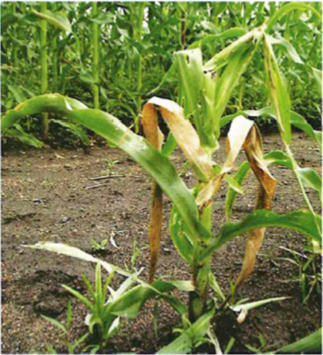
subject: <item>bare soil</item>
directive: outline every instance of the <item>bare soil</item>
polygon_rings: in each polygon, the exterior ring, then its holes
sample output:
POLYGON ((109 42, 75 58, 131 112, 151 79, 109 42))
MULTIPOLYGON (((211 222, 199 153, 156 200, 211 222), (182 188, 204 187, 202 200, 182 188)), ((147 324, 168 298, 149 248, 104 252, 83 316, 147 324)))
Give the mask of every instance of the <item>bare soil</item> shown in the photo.
MULTIPOLYGON (((101 253, 101 258, 122 267, 130 266, 134 239, 141 251, 136 263, 137 268, 148 265, 147 232, 151 192, 151 179, 138 165, 117 149, 106 147, 93 147, 87 155, 81 150, 48 149, 11 151, 5 152, 2 162, 2 353, 17 353, 44 352, 46 344, 51 344, 60 354, 67 351, 59 331, 39 315, 43 314, 64 322, 69 295, 60 285, 65 284, 86 292, 80 276, 83 272, 93 281, 95 265, 50 253, 26 249, 22 245, 45 241, 64 242, 93 254, 91 240, 102 241, 113 236, 118 248, 109 243, 106 252, 101 253), (106 185, 95 189, 84 189, 97 183, 88 179, 100 175, 107 167, 105 160, 118 161, 113 168, 113 173, 124 176, 106 180, 106 185)), ((303 253, 308 238, 294 232, 274 228, 268 230, 254 272, 239 293, 237 299, 247 298, 252 301, 273 297, 288 296, 292 297, 280 303, 273 303, 251 311, 242 325, 238 325, 232 313, 225 313, 214 321, 215 330, 223 349, 232 335, 236 340, 231 353, 251 353, 245 345, 260 346, 258 337, 261 333, 270 346, 276 343, 275 348, 285 345, 309 334, 321 326, 321 295, 315 290, 306 304, 302 304, 302 292, 299 282, 294 282, 300 273, 298 267, 289 262, 275 259, 292 256, 281 246, 303 253)), ((172 328, 181 326, 179 317, 166 305, 160 304, 156 336, 153 324, 154 301, 150 301, 136 320, 125 320, 120 332, 110 343, 106 353, 124 352, 153 353, 174 339, 172 328)), ((216 252, 212 261, 212 269, 225 293, 230 291, 230 279, 234 280, 239 273, 243 256, 245 236, 235 239, 216 252)), ((277 191, 273 201, 273 210, 281 213, 306 207, 291 170, 272 166, 271 170, 278 181, 277 191)), ((159 276, 169 275, 184 280, 190 277, 188 268, 176 252, 168 233, 168 221, 171 204, 165 196, 165 215, 158 272, 159 276)), ((304 134, 295 133, 293 139, 293 150, 300 165, 321 171, 321 156, 314 142, 304 134)), ((257 186, 255 178, 250 174, 245 183, 245 194, 238 197, 233 210, 233 221, 238 221, 253 209, 257 186)), ((76 299, 72 299, 73 311, 73 339, 86 331, 84 320, 87 311, 76 299)), ((214 232, 224 221, 224 205, 226 190, 224 183, 214 204, 214 232)), ((275 135, 264 137, 265 151, 282 148, 279 137, 275 135)), ((184 158, 177 150, 172 159, 177 168, 182 169, 184 158)), ((320 207, 316 192, 310 189, 309 196, 317 211, 320 207)), ((224 139, 216 155, 216 162, 224 162, 224 139)), ((190 169, 184 176, 187 185, 193 186, 195 179, 190 169)), ((245 158, 241 152, 239 163, 245 158)), ((202 351, 214 351, 205 347, 202 351)), ((114 285, 122 280, 117 278, 114 285)))

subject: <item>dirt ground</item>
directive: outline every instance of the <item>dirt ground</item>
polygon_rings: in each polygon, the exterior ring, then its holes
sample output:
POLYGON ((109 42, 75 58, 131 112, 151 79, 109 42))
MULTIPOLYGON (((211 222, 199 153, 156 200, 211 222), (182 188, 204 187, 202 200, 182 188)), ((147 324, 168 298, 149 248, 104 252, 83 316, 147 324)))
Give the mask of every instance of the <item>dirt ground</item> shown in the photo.
MULTIPOLYGON (((3 152, 2 169, 2 353, 18 353, 43 352, 48 342, 62 354, 66 351, 60 332, 40 316, 41 314, 65 320, 69 295, 60 285, 66 284, 84 292, 85 288, 81 280, 81 274, 85 273, 93 281, 95 265, 50 253, 23 248, 22 244, 33 244, 39 241, 64 242, 93 254, 91 240, 101 241, 113 237, 118 248, 109 243, 101 258, 122 267, 130 266, 134 239, 141 251, 136 263, 137 268, 148 265, 149 255, 147 247, 147 227, 149 216, 151 181, 149 177, 138 165, 117 149, 106 147, 93 147, 87 156, 82 150, 58 150, 46 149, 3 152), (100 175, 107 168, 106 159, 117 161, 112 171, 124 176, 107 180, 106 185, 95 189, 84 188, 98 183, 89 179, 100 175)), ((225 314, 214 322, 215 331, 224 349, 232 335, 236 340, 231 353, 251 353, 245 345, 260 346, 258 337, 261 333, 269 345, 275 344, 275 348, 292 342, 311 333, 321 326, 321 297, 315 290, 307 304, 302 304, 302 291, 299 283, 292 280, 298 276, 298 267, 289 262, 275 259, 292 256, 283 247, 303 252, 307 241, 306 237, 286 230, 273 228, 268 230, 254 272, 239 293, 237 299, 247 298, 252 301, 273 297, 288 296, 292 297, 280 303, 270 304, 251 311, 243 324, 239 326, 232 318, 232 314, 225 314)), ((158 338, 154 332, 153 319, 154 302, 150 301, 136 320, 125 321, 119 333, 110 343, 107 353, 126 352, 153 353, 174 339, 172 328, 181 326, 179 319, 170 308, 163 304, 159 304, 158 338)), ((228 243, 213 256, 212 269, 225 293, 229 292, 229 281, 235 279, 239 272, 243 256, 245 237, 241 236, 228 243)), ((292 172, 282 167, 272 167, 271 171, 278 181, 277 191, 273 201, 273 210, 280 213, 306 207, 292 172)), ((171 204, 165 196, 165 215, 158 275, 170 275, 183 280, 189 280, 189 270, 177 253, 170 239, 167 227, 171 204)), ((321 159, 319 151, 314 142, 304 134, 294 133, 292 148, 300 165, 321 170, 321 159)), ((233 221, 238 221, 253 209, 257 185, 255 178, 250 174, 245 183, 245 194, 238 197, 233 210, 233 221)), ((73 311, 73 339, 85 331, 84 319, 87 311, 76 299, 72 299, 73 311)), ((224 207, 226 188, 224 183, 214 204, 214 228, 225 222, 224 207)), ((265 151, 281 148, 280 137, 273 135, 264 137, 265 151)), ((185 160, 177 150, 172 159, 179 170, 185 160)), ((191 187, 194 183, 194 174, 189 170, 185 175, 185 181, 191 187)), ((224 162, 224 139, 220 151, 216 153, 216 162, 224 162)), ((315 191, 311 190, 309 196, 318 212, 319 204, 315 191)), ((241 152, 239 163, 245 158, 241 152)))

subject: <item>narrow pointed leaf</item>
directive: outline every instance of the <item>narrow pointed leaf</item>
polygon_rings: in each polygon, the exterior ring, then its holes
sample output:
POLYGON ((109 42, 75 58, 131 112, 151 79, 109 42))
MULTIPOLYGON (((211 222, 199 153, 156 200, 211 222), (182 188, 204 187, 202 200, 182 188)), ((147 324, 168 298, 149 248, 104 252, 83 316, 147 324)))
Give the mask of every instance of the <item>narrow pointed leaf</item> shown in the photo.
POLYGON ((291 43, 282 37, 281 38, 277 38, 267 35, 266 37, 269 42, 273 45, 278 45, 284 48, 289 56, 294 62, 299 64, 303 64, 303 62, 302 60, 291 43))
POLYGON ((77 298, 92 311, 94 307, 90 301, 87 298, 77 291, 66 285, 63 285, 61 286, 77 298))
MULTIPOLYGON (((237 195, 237 191, 230 187, 228 190, 226 197, 225 208, 227 221, 231 220, 230 219, 231 213, 233 206, 233 204, 237 195)), ((240 166, 237 172, 233 177, 233 178, 237 183, 241 185, 243 180, 245 179, 247 175, 250 170, 250 166, 249 162, 244 161, 240 166)))
POLYGON ((48 321, 58 328, 60 329, 65 333, 67 333, 67 330, 63 324, 55 319, 42 315, 41 316, 41 317, 48 321))
POLYGON ((216 250, 229 240, 245 233, 251 230, 260 228, 279 227, 297 231, 303 233, 321 244, 321 232, 317 227, 315 217, 320 224, 321 222, 321 217, 319 216, 314 217, 312 213, 308 211, 297 211, 284 214, 277 214, 271 211, 259 210, 249 214, 243 221, 236 223, 230 223, 223 226, 217 236, 209 245, 206 251, 201 256, 201 260, 211 255, 216 250))
POLYGON ((291 109, 289 96, 282 79, 277 63, 273 49, 269 39, 265 35, 264 46, 265 64, 265 68, 267 75, 267 81, 268 91, 278 124, 278 126, 282 136, 282 138, 288 146, 291 142, 291 122, 290 113, 291 109))
POLYGON ((312 12, 320 19, 322 18, 321 14, 313 7, 310 5, 303 3, 298 2, 294 2, 285 5, 278 10, 275 14, 275 15, 271 17, 267 24, 266 32, 270 32, 273 28, 276 23, 284 16, 291 11, 297 10, 301 12, 307 11, 309 10, 312 12))
POLYGON ((193 262, 192 261, 193 251, 193 247, 191 243, 187 237, 184 230, 183 221, 177 210, 175 206, 172 208, 169 226, 170 233, 173 243, 181 257, 189 263, 193 262))
POLYGON ((242 36, 246 34, 246 30, 242 28, 236 27, 235 27, 222 32, 222 33, 217 34, 213 34, 205 36, 200 40, 196 41, 189 45, 188 49, 192 49, 208 44, 213 44, 220 40, 223 40, 242 36))
POLYGON ((250 45, 244 52, 239 52, 232 57, 224 71, 218 80, 216 85, 215 98, 214 100, 215 104, 215 109, 214 107, 215 115, 214 122, 217 122, 217 127, 208 127, 208 129, 213 129, 216 133, 218 138, 220 133, 219 126, 220 119, 224 112, 232 93, 233 89, 234 89, 249 63, 254 53, 255 47, 254 45, 250 45))
POLYGON ((202 316, 179 336, 179 337, 165 347, 159 350, 156 354, 185 354, 190 353, 194 344, 191 339, 200 340, 209 331, 211 318, 212 318, 214 313, 214 308, 206 313, 202 316))
POLYGON ((48 10, 45 12, 39 12, 33 9, 33 13, 38 17, 44 20, 45 20, 52 25, 68 32, 72 32, 71 24, 65 14, 61 12, 52 12, 48 10))
POLYGON ((322 197, 322 180, 318 173, 313 169, 311 168, 300 168, 300 166, 297 170, 297 174, 299 174, 301 178, 303 185, 311 188, 315 190, 319 194, 320 200, 322 197))
POLYGON ((248 46, 251 40, 253 39, 255 35, 255 31, 250 31, 235 41, 225 48, 219 53, 217 54, 213 57, 204 65, 204 69, 210 71, 216 71, 220 69, 222 67, 227 64, 231 57, 239 51, 239 52, 243 52, 248 46))

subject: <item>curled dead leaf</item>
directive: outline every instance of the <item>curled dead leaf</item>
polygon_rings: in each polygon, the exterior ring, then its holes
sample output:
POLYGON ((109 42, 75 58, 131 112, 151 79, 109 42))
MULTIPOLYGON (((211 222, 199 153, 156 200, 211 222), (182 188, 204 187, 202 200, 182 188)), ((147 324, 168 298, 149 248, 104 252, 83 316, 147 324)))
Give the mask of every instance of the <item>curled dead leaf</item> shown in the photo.
POLYGON ((185 118, 183 110, 178 104, 173 101, 156 97, 152 97, 146 104, 143 111, 143 115, 145 112, 151 116, 155 115, 157 121, 157 114, 154 105, 159 107, 162 116, 173 135, 179 147, 180 147, 187 159, 192 165, 201 180, 207 182, 213 175, 213 163, 211 158, 201 145, 199 137, 190 121, 185 118))
MULTIPOLYGON (((263 156, 263 150, 261 136, 256 126, 251 128, 251 129, 245 141, 243 146, 249 162, 250 166, 259 182, 259 189, 255 209, 262 209, 271 210, 271 199, 274 193, 277 181, 273 178, 268 169, 263 156)), ((257 253, 261 246, 265 234, 266 228, 259 228, 249 232, 244 255, 243 264, 235 285, 237 288, 242 285, 252 272, 255 265, 257 253)))
MULTIPOLYGON (((162 191, 159 185, 153 180, 152 193, 152 201, 149 228, 149 239, 150 259, 149 278, 149 282, 152 283, 154 279, 155 271, 156 273, 159 252, 162 226, 163 213, 162 198, 162 191)), ((147 139, 156 149, 161 150, 164 137, 158 126, 157 112, 154 106, 146 104, 143 109, 142 116, 142 123, 145 135, 147 139)))

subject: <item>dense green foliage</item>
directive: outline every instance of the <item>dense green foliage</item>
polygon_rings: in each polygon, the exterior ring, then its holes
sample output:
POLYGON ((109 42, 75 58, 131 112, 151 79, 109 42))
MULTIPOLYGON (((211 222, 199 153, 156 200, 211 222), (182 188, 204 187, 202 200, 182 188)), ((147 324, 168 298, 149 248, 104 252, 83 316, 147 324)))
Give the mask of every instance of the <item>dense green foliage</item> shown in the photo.
MULTIPOLYGON (((155 93, 159 96, 177 100, 179 94, 176 74, 165 75, 174 61, 173 53, 182 49, 201 47, 204 59, 209 59, 238 37, 274 16, 285 4, 243 3, 147 3, 137 4, 116 2, 97 3, 98 9, 93 9, 90 3, 48 3, 46 10, 36 3, 2 2, 2 45, 1 49, 2 71, 2 113, 26 99, 45 92, 57 92, 80 100, 91 107, 99 100, 95 105, 115 115, 128 125, 138 120, 142 101, 150 97, 149 92, 159 86, 155 93), (47 29, 47 37, 43 33, 44 24, 47 29), (43 18, 41 11, 48 13, 43 18)), ((317 87, 321 77, 321 21, 310 11, 301 8, 280 18, 273 28, 273 44, 291 101, 291 109, 304 116, 316 129, 321 126, 321 94, 317 87)), ((226 108, 226 115, 242 109, 260 109, 268 105, 268 96, 264 84, 266 79, 262 57, 262 50, 258 48, 247 70, 237 84, 226 108)), ((30 118, 23 125, 25 132, 39 132, 39 125, 33 125, 35 118, 30 118)), ((62 140, 64 131, 57 120, 50 122, 54 134, 62 140)), ((257 118, 259 124, 266 124, 266 128, 274 128, 273 119, 267 116, 257 118)), ((69 130, 86 144, 77 128, 72 126, 69 130)), ((306 3, 320 12, 320 3, 306 3)))

